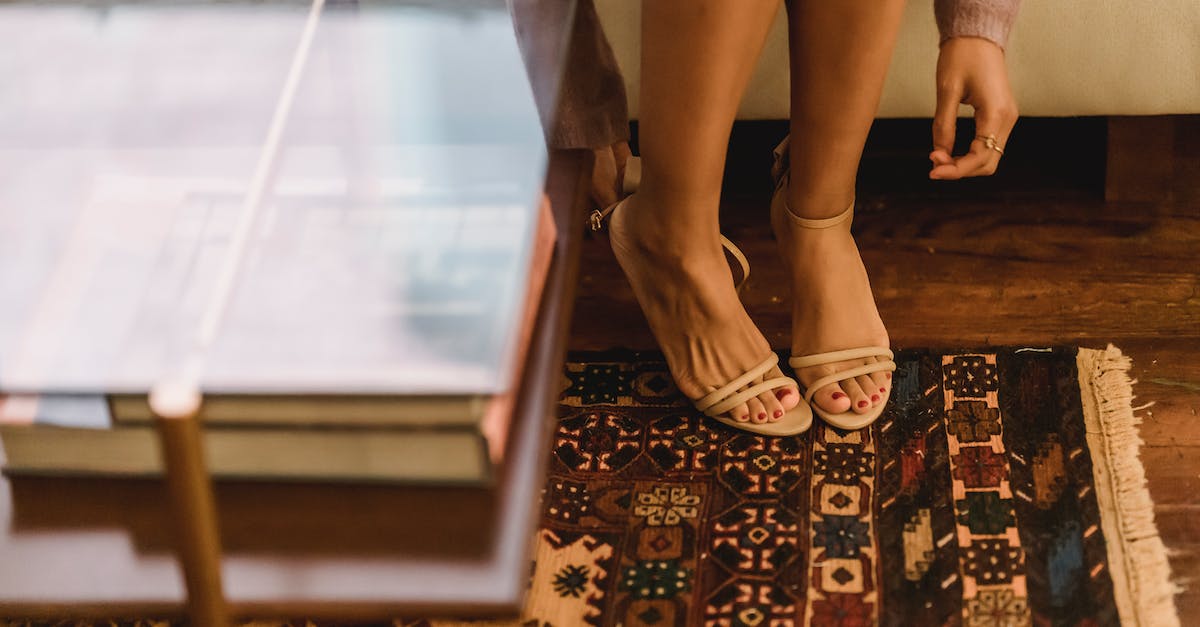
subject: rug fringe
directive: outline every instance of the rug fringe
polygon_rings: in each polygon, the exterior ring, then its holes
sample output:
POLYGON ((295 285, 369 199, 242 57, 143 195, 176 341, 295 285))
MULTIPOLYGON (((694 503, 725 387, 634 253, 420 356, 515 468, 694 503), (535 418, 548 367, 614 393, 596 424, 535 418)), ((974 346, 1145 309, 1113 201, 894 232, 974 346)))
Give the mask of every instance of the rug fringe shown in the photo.
POLYGON ((1172 581, 1167 551, 1158 534, 1154 514, 1154 505, 1146 485, 1145 471, 1138 455, 1142 442, 1138 433, 1141 417, 1134 413, 1130 359, 1111 343, 1105 350, 1079 349, 1077 360, 1078 372, 1088 443, 1092 453, 1093 469, 1104 534, 1109 539, 1107 543, 1110 573, 1114 583, 1114 596, 1123 626, 1171 627, 1181 625, 1173 597, 1180 590, 1172 581))

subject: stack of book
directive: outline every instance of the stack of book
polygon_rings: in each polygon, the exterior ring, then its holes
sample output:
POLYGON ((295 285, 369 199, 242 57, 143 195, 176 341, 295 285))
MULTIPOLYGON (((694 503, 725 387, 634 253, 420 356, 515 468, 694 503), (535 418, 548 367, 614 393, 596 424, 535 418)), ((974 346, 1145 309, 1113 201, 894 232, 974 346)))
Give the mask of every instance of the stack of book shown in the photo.
MULTIPOLYGON (((206 394, 198 418, 203 425, 208 468, 215 478, 290 480, 470 484, 490 484, 504 457, 518 385, 554 248, 556 230, 548 203, 543 198, 528 260, 524 296, 512 326, 508 354, 503 355, 509 379, 507 389, 457 393, 355 394, 206 394)), ((11 475, 80 475, 153 476, 163 471, 147 394, 56 394, 0 394, 0 439, 6 472, 11 475)))

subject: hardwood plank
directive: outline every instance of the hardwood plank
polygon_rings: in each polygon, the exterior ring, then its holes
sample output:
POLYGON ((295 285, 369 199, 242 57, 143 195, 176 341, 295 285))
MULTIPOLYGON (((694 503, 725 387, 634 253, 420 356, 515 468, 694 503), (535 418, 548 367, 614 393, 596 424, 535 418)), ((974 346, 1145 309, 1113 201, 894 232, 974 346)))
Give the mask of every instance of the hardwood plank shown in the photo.
MULTIPOLYGON (((1123 338, 1149 336, 1200 337, 1200 304, 1192 233, 1200 232, 1200 215, 1156 206, 1146 207, 1075 201, 1038 206, 977 203, 891 202, 870 200, 857 217, 856 235, 868 266, 881 311, 896 346, 974 346, 978 345, 1076 343, 1097 346, 1123 338)), ((577 333, 572 347, 616 345, 654 346, 623 278, 604 240, 594 239, 584 246, 582 285, 575 328, 589 328, 587 333, 577 333)), ((787 280, 776 254, 764 213, 766 198, 738 199, 725 206, 726 233, 741 245, 754 266, 743 298, 748 310, 775 347, 788 346, 789 317, 787 280)))
POLYGON ((1157 506, 1155 509, 1156 521, 1161 537, 1168 550, 1173 580, 1184 588, 1176 598, 1177 608, 1181 617, 1200 616, 1200 508, 1188 506, 1157 506))
POLYGON ((1197 463, 1200 458, 1200 447, 1188 446, 1146 446, 1141 449, 1141 459, 1147 471, 1148 484, 1155 503, 1162 506, 1171 505, 1200 505, 1200 468, 1197 463))
POLYGON ((1157 504, 1155 508, 1156 522, 1161 536, 1169 547, 1187 548, 1185 545, 1195 545, 1200 551, 1200 506, 1188 505, 1171 505, 1157 504))
POLYGON ((1176 605, 1178 613, 1185 625, 1191 624, 1187 619, 1200 616, 1200 544, 1173 545, 1168 542, 1169 557, 1173 580, 1182 590, 1176 597, 1176 605))
POLYGON ((1134 388, 1135 405, 1154 403, 1150 407, 1138 413, 1144 418, 1139 433, 1147 446, 1177 446, 1200 447, 1200 361, 1194 358, 1200 348, 1200 341, 1184 338, 1161 337, 1144 340, 1123 340, 1118 343, 1121 349, 1134 360, 1131 375, 1136 381, 1134 388))
MULTIPOLYGON (((1185 588, 1176 598, 1176 607, 1178 615, 1185 620, 1184 625, 1188 624, 1186 620, 1200 616, 1200 593, 1196 593, 1189 588, 1185 588)), ((1173 565, 1176 562, 1172 560, 1173 565)))
MULTIPOLYGON (((881 312, 897 346, 957 346, 1036 343, 1094 343, 1129 335, 1132 321, 1161 333, 1192 335, 1200 334, 1200 301, 1197 297, 1193 242, 1186 234, 1200 231, 1200 220, 1193 216, 1082 201, 1052 204, 926 203, 877 200, 858 213, 855 233, 871 276, 881 312)), ((761 313, 764 327, 787 329, 790 311, 773 303, 787 298, 782 267, 773 260, 774 250, 765 225, 756 225, 747 241, 753 242, 751 257, 762 261, 745 299, 752 312, 761 313)))

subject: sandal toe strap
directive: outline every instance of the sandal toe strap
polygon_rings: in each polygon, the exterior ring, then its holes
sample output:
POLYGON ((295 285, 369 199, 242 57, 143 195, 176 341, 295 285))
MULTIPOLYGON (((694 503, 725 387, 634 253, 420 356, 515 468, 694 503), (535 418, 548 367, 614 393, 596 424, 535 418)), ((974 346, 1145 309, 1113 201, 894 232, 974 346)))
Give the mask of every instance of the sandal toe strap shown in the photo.
POLYGON ((892 351, 886 347, 874 346, 822 353, 790 358, 789 363, 793 369, 797 369, 855 359, 871 357, 884 357, 889 360, 895 359, 892 351))
POLYGON ((778 388, 797 385, 795 381, 789 377, 775 377, 736 393, 702 411, 710 417, 715 417, 725 413, 732 409, 761 394, 778 388))
POLYGON ((813 382, 804 393, 805 402, 810 402, 816 391, 828 385, 860 376, 885 371, 894 371, 896 367, 895 361, 887 360, 848 369, 823 377, 813 382))
MULTIPOLYGON (((763 362, 747 371, 742 375, 694 402, 695 407, 706 414, 711 408, 736 395, 738 390, 761 376, 778 364, 778 356, 772 352, 763 362)), ((770 380, 775 382, 779 377, 770 380)), ((783 377, 790 382, 791 378, 783 377)))

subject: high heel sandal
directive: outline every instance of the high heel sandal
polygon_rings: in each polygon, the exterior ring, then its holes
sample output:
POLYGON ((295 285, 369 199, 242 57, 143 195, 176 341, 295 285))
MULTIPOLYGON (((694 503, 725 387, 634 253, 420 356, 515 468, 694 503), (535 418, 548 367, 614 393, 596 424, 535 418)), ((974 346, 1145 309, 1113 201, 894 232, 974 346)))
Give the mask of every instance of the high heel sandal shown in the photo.
MULTIPOLYGON (((768 436, 786 436, 799 434, 809 429, 812 423, 812 411, 808 403, 799 403, 775 422, 755 423, 750 421, 740 422, 727 416, 730 410, 765 392, 785 387, 800 387, 794 379, 784 376, 770 378, 741 391, 738 390, 764 375, 778 364, 779 357, 771 351, 764 360, 738 377, 699 399, 691 399, 695 407, 704 414, 724 424, 742 430, 768 436)), ((749 265, 745 257, 733 243, 722 236, 722 244, 726 251, 737 260, 742 271, 742 279, 738 283, 739 289, 749 274, 749 265)), ((595 231, 601 230, 605 221, 627 200, 627 197, 603 210, 595 210, 590 217, 591 228, 595 231)), ((627 194, 636 191, 636 182, 630 187, 627 168, 624 189, 627 194)), ((634 180, 640 179, 640 164, 636 164, 637 175, 634 180)))
MULTIPOLYGON (((886 398, 866 413, 859 414, 849 410, 835 414, 827 411, 811 401, 816 391, 831 384, 878 372, 891 372, 896 370, 893 352, 886 346, 870 346, 858 348, 791 357, 789 363, 793 370, 850 360, 870 358, 882 358, 875 362, 837 372, 819 379, 810 386, 801 386, 805 404, 810 405, 813 412, 831 425, 840 429, 851 430, 859 429, 870 425, 882 415, 886 405, 886 398)), ((822 229, 833 228, 852 221, 853 215, 853 202, 842 214, 826 219, 808 219, 797 216, 792 212, 787 202, 788 176, 788 153, 789 137, 785 138, 774 150, 775 162, 772 172, 776 185, 771 205, 772 217, 776 216, 778 212, 785 212, 789 224, 808 229, 822 229)))

